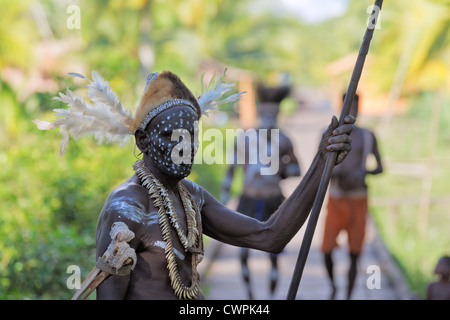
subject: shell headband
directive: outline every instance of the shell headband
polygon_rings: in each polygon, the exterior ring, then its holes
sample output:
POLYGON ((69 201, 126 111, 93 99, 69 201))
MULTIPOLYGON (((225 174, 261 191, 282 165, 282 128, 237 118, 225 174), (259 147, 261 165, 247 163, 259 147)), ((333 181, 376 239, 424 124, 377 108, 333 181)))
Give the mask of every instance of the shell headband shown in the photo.
POLYGON ((69 133, 76 139, 86 135, 93 135, 98 143, 120 142, 126 143, 131 135, 135 133, 137 129, 144 129, 154 117, 165 110, 178 105, 185 105, 191 108, 197 113, 198 117, 224 103, 237 101, 243 92, 237 93, 221 100, 222 96, 232 88, 235 84, 222 82, 226 70, 216 78, 215 72, 208 85, 203 85, 203 74, 201 79, 202 83, 202 93, 197 100, 190 91, 177 76, 169 71, 164 71, 160 73, 152 73, 148 76, 146 87, 136 110, 135 114, 124 108, 122 104, 109 85, 97 72, 92 71, 92 81, 79 73, 69 73, 69 75, 89 80, 87 94, 92 104, 86 103, 82 97, 67 89, 66 95, 61 92, 54 99, 67 103, 68 109, 54 109, 56 120, 51 123, 46 121, 37 120, 33 121, 41 131, 59 128, 62 135, 60 146, 60 156, 64 155, 69 139, 69 133))

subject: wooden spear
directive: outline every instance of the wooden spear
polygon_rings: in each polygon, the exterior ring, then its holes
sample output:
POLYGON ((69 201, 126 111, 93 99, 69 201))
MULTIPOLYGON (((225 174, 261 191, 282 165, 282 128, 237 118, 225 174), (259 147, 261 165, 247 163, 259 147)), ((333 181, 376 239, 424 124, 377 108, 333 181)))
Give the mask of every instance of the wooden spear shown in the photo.
MULTIPOLYGON (((287 296, 287 300, 294 300, 297 294, 298 288, 309 251, 317 222, 323 202, 337 157, 337 152, 329 152, 316 196, 304 236, 301 248, 299 253, 287 296)), ((373 34, 382 6, 383 0, 376 0, 372 12, 360 49, 342 107, 339 121, 339 125, 344 125, 344 119, 349 113, 363 68, 373 34)))

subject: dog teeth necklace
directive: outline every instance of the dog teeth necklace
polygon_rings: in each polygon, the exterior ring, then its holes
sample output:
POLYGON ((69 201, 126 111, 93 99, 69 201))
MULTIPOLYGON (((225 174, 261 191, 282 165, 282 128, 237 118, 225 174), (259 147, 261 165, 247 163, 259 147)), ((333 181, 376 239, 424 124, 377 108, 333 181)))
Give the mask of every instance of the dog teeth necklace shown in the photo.
POLYGON ((167 189, 161 183, 151 172, 145 165, 143 161, 139 160, 133 166, 133 167, 143 186, 147 188, 150 196, 153 200, 154 206, 158 209, 159 223, 162 233, 163 239, 166 243, 165 252, 171 285, 179 299, 196 299, 199 289, 199 275, 197 271, 197 266, 203 258, 202 242, 201 221, 200 213, 190 193, 180 181, 177 186, 186 215, 187 225, 187 236, 180 227, 177 215, 175 211, 167 189), (174 228, 186 252, 191 252, 192 256, 192 276, 191 285, 187 286, 182 282, 178 271, 171 234, 170 233, 170 225, 174 228))

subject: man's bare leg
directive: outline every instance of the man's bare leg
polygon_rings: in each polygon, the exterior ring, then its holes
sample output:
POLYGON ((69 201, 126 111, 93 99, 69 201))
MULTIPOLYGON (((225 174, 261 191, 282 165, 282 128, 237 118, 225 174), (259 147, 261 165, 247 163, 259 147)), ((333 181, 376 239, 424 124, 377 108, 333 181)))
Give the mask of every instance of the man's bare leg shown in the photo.
POLYGON ((250 271, 248 265, 249 249, 245 248, 241 248, 241 267, 243 280, 247 290, 248 298, 249 300, 253 300, 253 295, 251 290, 250 271))
POLYGON ((347 296, 347 300, 349 300, 351 296, 353 289, 357 273, 357 264, 359 256, 358 254, 350 253, 350 266, 348 274, 348 279, 347 296))
POLYGON ((326 269, 331 283, 332 291, 330 296, 330 300, 334 300, 336 295, 336 287, 334 281, 333 266, 332 253, 331 251, 329 252, 324 253, 324 260, 326 269))
POLYGON ((277 286, 279 275, 277 261, 278 255, 276 254, 270 254, 271 265, 270 278, 270 298, 271 300, 274 299, 275 291, 277 286))

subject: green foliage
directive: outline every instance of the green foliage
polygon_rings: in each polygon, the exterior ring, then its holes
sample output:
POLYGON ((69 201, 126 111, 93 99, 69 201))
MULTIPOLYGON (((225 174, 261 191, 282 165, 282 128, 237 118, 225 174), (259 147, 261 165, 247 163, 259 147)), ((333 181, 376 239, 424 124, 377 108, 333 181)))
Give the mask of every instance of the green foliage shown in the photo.
POLYGON ((21 66, 31 67, 33 64, 33 57, 32 53, 29 49, 30 43, 36 43, 37 30, 31 19, 25 18, 29 13, 29 9, 30 1, 28 0, 18 2, 13 0, 6 0, 2 2, 2 9, 0 23, 0 68, 4 68, 6 66, 21 66))
MULTIPOLYGON (((384 174, 369 179, 372 197, 379 198, 387 198, 392 200, 384 205, 371 206, 371 213, 377 224, 384 242, 403 270, 412 291, 420 298, 424 298, 426 287, 429 282, 434 280, 433 273, 435 265, 440 257, 450 252, 450 240, 448 236, 448 227, 450 220, 448 213, 448 202, 431 201, 428 216, 424 219, 421 203, 424 195, 423 174, 418 170, 422 171, 430 154, 430 144, 435 142, 430 140, 432 107, 436 102, 436 95, 425 92, 411 100, 409 111, 395 119, 380 142, 382 156, 391 162, 408 163, 414 164, 409 171, 402 174, 390 172, 390 166, 386 166, 384 174)), ((450 156, 450 150, 444 146, 448 145, 450 134, 449 109, 445 107, 450 103, 448 96, 443 96, 439 102, 442 106, 439 121, 439 132, 436 142, 437 146, 431 174, 432 178, 431 197, 448 197, 448 182, 450 178, 450 168, 447 160, 450 156)))
POLYGON ((94 250, 94 242, 95 226, 98 215, 109 191, 122 180, 131 174, 131 167, 133 150, 129 145, 121 148, 95 146, 90 140, 83 143, 71 141, 66 156, 62 158, 58 155, 59 137, 53 132, 38 132, 31 124, 31 117, 26 116, 20 119, 26 129, 16 135, 10 134, 2 128, 1 135, 8 138, 3 141, 0 156, 2 167, 0 174, 2 207, 0 213, 0 235, 3 240, 0 244, 1 259, 0 268, 0 298, 70 298, 72 293, 65 286, 67 266, 74 264, 80 266, 83 271, 91 269, 95 261, 94 250))
POLYGON ((381 13, 381 29, 377 31, 371 51, 374 56, 374 63, 376 67, 370 69, 370 83, 378 87, 381 92, 390 90, 391 86, 401 85, 404 93, 414 94, 421 90, 441 90, 450 86, 446 70, 449 70, 449 58, 448 52, 450 44, 448 35, 450 28, 450 2, 446 0, 441 1, 429 0, 419 0, 412 2, 401 0, 384 4, 381 13))

